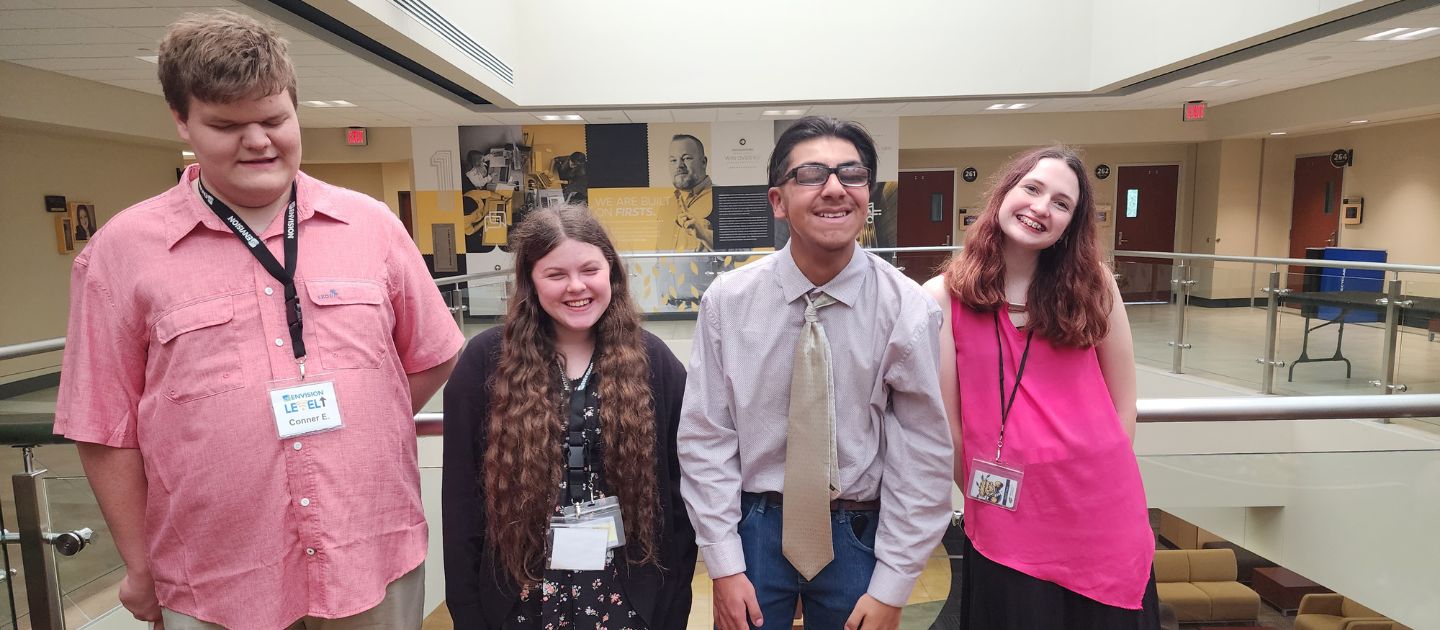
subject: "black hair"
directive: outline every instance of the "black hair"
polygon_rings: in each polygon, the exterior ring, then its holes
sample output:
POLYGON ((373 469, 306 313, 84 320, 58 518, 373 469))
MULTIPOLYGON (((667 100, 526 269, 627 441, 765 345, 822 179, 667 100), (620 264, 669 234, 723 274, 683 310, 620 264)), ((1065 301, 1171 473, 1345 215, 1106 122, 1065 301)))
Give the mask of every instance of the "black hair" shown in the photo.
POLYGON ((872 184, 877 170, 877 154, 874 142, 867 130, 860 123, 823 116, 808 116, 799 119, 781 134, 771 155, 768 174, 770 187, 779 186, 789 167, 788 161, 793 148, 802 142, 821 137, 834 137, 850 142, 860 155, 862 164, 871 170, 872 184))
POLYGON ((675 134, 672 138, 672 142, 684 140, 689 140, 694 142, 699 149, 702 158, 705 153, 704 143, 698 138, 692 135, 686 134, 675 134))

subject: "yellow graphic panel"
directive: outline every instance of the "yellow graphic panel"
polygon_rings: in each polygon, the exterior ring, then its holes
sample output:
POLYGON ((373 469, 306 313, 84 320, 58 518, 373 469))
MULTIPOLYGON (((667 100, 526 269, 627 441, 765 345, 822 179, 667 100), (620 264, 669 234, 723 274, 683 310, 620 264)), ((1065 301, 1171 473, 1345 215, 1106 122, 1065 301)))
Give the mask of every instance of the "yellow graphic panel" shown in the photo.
POLYGON ((465 253, 464 232, 461 193, 457 190, 448 191, 420 190, 413 193, 414 211, 414 230, 418 248, 422 254, 434 254, 434 246, 431 226, 438 224, 450 224, 455 226, 457 237, 457 253, 465 253))
MULTIPOLYGON (((677 210, 673 189, 649 188, 591 188, 589 192, 589 204, 594 214, 606 228, 619 252, 655 252, 664 227, 675 223, 677 210)), ((664 229, 665 235, 673 237, 673 232, 664 229)))

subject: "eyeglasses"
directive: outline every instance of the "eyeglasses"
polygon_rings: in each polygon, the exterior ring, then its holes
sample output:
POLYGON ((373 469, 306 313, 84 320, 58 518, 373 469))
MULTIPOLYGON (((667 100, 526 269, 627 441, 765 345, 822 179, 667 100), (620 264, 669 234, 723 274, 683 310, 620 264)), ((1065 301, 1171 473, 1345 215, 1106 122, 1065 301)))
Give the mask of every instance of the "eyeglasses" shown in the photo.
POLYGON ((835 167, 831 167, 820 164, 803 164, 792 169, 782 178, 781 183, 792 178, 800 185, 809 186, 822 186, 827 182, 831 174, 835 174, 842 185, 848 187, 855 187, 868 186, 871 182, 872 169, 861 165, 846 164, 835 167))

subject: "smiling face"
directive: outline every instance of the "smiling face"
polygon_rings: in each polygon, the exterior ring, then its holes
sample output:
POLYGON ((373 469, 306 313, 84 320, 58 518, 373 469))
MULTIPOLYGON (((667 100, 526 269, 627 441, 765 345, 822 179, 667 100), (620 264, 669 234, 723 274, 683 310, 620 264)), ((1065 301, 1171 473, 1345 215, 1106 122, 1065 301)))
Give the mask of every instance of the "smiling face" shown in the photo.
POLYGON ((567 238, 536 262, 530 273, 540 306, 554 323, 557 338, 587 338, 593 335, 593 327, 611 303, 611 268, 600 248, 577 240, 567 238))
POLYGON ((1080 185, 1077 176, 1062 160, 1047 158, 1041 160, 1007 192, 1000 206, 997 219, 1007 248, 1013 247, 1037 252, 1053 245, 1064 235, 1073 217, 1080 194, 1080 185))
POLYGON ((207 187, 229 202, 245 208, 257 208, 266 206, 288 192, 298 170, 301 156, 301 137, 297 114, 288 92, 282 91, 270 96, 224 104, 205 102, 191 97, 187 118, 172 110, 180 136, 191 145, 207 187))
MULTIPOLYGON (((770 189, 769 196, 775 217, 789 222, 791 249, 797 260, 841 256, 848 257, 864 224, 870 199, 870 186, 845 187, 832 172, 820 186, 799 185, 793 177, 770 189)), ((790 153, 786 166, 786 173, 803 164, 818 164, 833 168, 845 164, 863 165, 861 157, 853 144, 841 138, 823 136, 797 143, 790 153)))

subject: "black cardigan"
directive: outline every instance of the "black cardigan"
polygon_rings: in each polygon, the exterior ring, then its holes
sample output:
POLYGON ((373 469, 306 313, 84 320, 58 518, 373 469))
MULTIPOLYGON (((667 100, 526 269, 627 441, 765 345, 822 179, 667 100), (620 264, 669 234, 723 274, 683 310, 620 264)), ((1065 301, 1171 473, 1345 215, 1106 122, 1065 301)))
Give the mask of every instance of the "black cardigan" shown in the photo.
MULTIPOLYGON (((500 356, 501 326, 477 334, 468 344, 444 390, 444 438, 442 512, 446 582, 446 602, 457 630, 500 629, 518 598, 518 588, 497 565, 485 546, 486 519, 483 489, 478 483, 488 436, 491 380, 500 356)), ((687 626, 691 602, 691 583, 696 561, 695 535, 680 495, 680 469, 675 449, 686 370, 659 338, 642 330, 650 371, 650 383, 655 405, 657 478, 661 523, 658 548, 662 570, 650 564, 636 566, 617 561, 620 585, 636 612, 651 630, 682 629, 687 626)))

